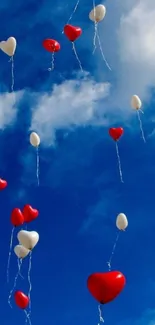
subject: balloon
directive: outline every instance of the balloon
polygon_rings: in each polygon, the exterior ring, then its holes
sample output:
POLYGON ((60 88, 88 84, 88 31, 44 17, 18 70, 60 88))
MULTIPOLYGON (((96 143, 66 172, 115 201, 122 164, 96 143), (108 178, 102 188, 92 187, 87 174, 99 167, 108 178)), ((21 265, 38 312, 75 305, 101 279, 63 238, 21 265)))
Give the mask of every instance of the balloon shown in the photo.
POLYGON ((117 217, 116 221, 116 225, 119 230, 125 230, 126 229, 128 225, 128 221, 126 215, 124 213, 120 213, 117 217))
POLYGON ((20 232, 19 230, 17 237, 20 243, 21 244, 26 248, 30 250, 31 250, 35 247, 39 240, 39 234, 37 232, 33 231, 31 231, 21 230, 20 232))
POLYGON ((126 281, 125 277, 121 272, 117 271, 109 271, 111 272, 103 273, 95 273, 89 276, 87 281, 87 285, 88 289, 94 298, 101 304, 105 304, 115 299, 120 293, 123 289, 125 285, 126 281))
POLYGON ((24 217, 20 209, 19 208, 15 208, 12 210, 11 217, 11 224, 12 222, 13 226, 17 227, 15 226, 21 226, 24 222, 24 217))
POLYGON ((47 39, 43 41, 43 46, 45 49, 46 50, 49 52, 58 52, 60 49, 60 45, 56 40, 52 39, 47 39))
POLYGON ((40 145, 40 138, 38 134, 34 132, 33 131, 30 135, 30 142, 32 146, 37 147, 40 145))
POLYGON ((24 293, 20 291, 16 291, 14 295, 14 298, 17 306, 22 309, 26 309, 28 307, 29 303, 29 297, 24 294, 24 293))
POLYGON ((105 16, 106 12, 106 9, 104 5, 100 4, 101 5, 97 5, 94 9, 93 8, 89 14, 89 19, 92 20, 92 21, 97 23, 103 20, 105 16))
POLYGON ((23 212, 24 217, 24 221, 26 222, 30 222, 35 219, 37 218, 39 213, 37 209, 33 209, 32 206, 28 205, 25 205, 22 212, 23 212))
POLYGON ((7 185, 7 181, 0 178, 0 190, 2 190, 6 188, 8 184, 7 185))
POLYGON ((15 52, 17 43, 15 38, 13 37, 11 37, 6 40, 8 41, 1 41, 0 44, 0 48, 3 52, 9 56, 13 56, 15 52))
POLYGON ((78 38, 80 37, 82 33, 82 29, 80 27, 76 27, 68 24, 64 26, 64 33, 71 42, 73 42, 78 38))
POLYGON ((113 139, 115 141, 119 140, 119 138, 123 135, 124 131, 125 130, 121 127, 117 127, 119 128, 110 128, 109 130, 109 134, 113 139))
POLYGON ((142 104, 141 100, 140 99, 137 95, 133 95, 131 99, 131 106, 132 108, 137 110, 141 108, 142 104))
POLYGON ((21 245, 17 245, 14 247, 14 251, 18 258, 21 259, 22 258, 23 259, 24 258, 29 254, 30 250, 29 250, 23 246, 21 245))

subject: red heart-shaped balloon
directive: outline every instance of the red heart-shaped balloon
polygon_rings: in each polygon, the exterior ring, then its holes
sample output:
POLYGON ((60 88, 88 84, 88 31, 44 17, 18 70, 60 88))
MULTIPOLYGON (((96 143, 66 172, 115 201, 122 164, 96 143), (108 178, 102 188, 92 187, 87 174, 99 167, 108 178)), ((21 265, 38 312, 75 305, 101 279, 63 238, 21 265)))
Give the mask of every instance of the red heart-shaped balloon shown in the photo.
POLYGON ((110 128, 109 130, 109 134, 113 139, 115 141, 119 140, 119 138, 123 135, 124 131, 125 130, 121 127, 116 127, 118 128, 110 128))
POLYGON ((25 205, 23 209, 23 211, 24 221, 27 222, 27 223, 32 221, 38 217, 39 213, 37 209, 32 208, 32 206, 30 205, 25 205))
POLYGON ((7 185, 7 181, 0 178, 0 190, 2 190, 6 188, 8 184, 7 185))
POLYGON ((28 307, 29 303, 29 297, 24 294, 24 293, 20 291, 16 291, 14 295, 14 297, 16 304, 19 308, 24 309, 28 307))
POLYGON ((117 297, 123 289, 125 285, 126 281, 125 277, 121 272, 117 271, 109 271, 111 272, 103 273, 95 273, 89 276, 87 281, 87 285, 88 289, 94 298, 101 304, 105 304, 111 301, 117 297))
POLYGON ((23 214, 19 208, 15 208, 12 210, 11 217, 11 224, 12 222, 13 226, 17 227, 15 226, 21 226, 24 222, 24 218, 23 214))
POLYGON ((80 37, 82 33, 82 29, 79 27, 73 26, 68 24, 64 26, 64 33, 71 42, 73 42, 78 38, 80 37))
POLYGON ((60 45, 56 40, 52 39, 47 39, 43 41, 43 47, 49 52, 53 52, 51 53, 58 52, 60 49, 60 45))

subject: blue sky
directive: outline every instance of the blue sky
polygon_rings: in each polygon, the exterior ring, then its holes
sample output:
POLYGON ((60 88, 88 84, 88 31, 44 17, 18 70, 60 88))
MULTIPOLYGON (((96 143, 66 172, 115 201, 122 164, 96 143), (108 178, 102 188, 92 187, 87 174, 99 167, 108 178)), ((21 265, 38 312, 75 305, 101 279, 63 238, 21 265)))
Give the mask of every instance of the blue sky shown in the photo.
MULTIPOLYGON (((98 26, 104 53, 112 69, 112 73, 107 69, 98 50, 92 56, 94 26, 88 18, 89 11, 93 8, 91 2, 80 0, 79 6, 70 23, 83 28, 83 34, 75 45, 84 70, 83 75, 79 70, 78 64, 71 49, 71 45, 61 32, 76 4, 71 2, 64 3, 60 1, 21 1, 16 4, 3 0, 0 4, 0 39, 4 40, 13 35, 17 40, 17 49, 14 57, 15 65, 15 94, 10 94, 11 78, 11 66, 6 55, 0 51, 0 176, 8 180, 9 187, 1 193, 1 270, 0 274, 1 294, 1 304, 0 308, 1 324, 24 324, 24 315, 15 305, 12 311, 7 303, 9 290, 12 285, 17 269, 17 262, 13 252, 10 267, 11 284, 8 288, 6 281, 6 269, 11 230, 10 219, 11 210, 15 207, 21 208, 27 203, 39 209, 39 218, 29 225, 29 229, 39 231, 40 240, 33 253, 32 278, 32 324, 86 324, 93 325, 98 323, 97 303, 90 295, 86 286, 87 277, 94 272, 104 272, 108 270, 106 262, 109 258, 116 235, 115 219, 118 213, 122 212, 127 215, 129 223, 127 231, 120 236, 113 262, 112 267, 124 273, 127 283, 123 293, 113 302, 104 307, 104 317, 107 325, 138 324, 153 325, 155 317, 154 295, 155 291, 154 233, 155 223, 154 215, 155 211, 154 198, 155 184, 154 162, 155 158, 154 143, 155 138, 154 129, 154 95, 155 73, 154 61, 155 51, 154 39, 155 29, 155 4, 153 0, 144 1, 132 0, 112 2, 108 1, 104 3, 107 9, 105 20, 98 26), (119 143, 119 147, 124 181, 124 185, 120 182, 117 164, 115 145, 108 135, 108 127, 119 126, 124 127, 124 134, 119 143), (29 145, 29 135, 31 130, 36 131, 41 137, 40 154, 40 188, 36 186, 36 161, 35 150, 29 145), (132 94, 137 94, 142 100, 144 113, 141 117, 146 138, 146 145, 142 141, 136 113, 129 107, 132 94), (43 49, 42 41, 47 38, 55 38, 61 45, 61 51, 55 55, 55 69, 51 74, 48 70, 51 59, 50 54, 43 49)), ((28 263, 25 259, 22 273, 25 275, 25 280, 19 280, 17 289, 28 292, 27 271, 28 263)), ((14 246, 18 242, 14 236, 14 246)))

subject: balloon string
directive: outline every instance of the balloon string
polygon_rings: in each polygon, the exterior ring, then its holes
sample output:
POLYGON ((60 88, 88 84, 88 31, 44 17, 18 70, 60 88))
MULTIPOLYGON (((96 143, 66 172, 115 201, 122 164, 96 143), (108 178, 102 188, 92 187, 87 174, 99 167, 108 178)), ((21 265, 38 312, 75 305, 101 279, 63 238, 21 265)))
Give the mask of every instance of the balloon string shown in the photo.
POLYGON ((101 322, 104 323, 104 320, 102 314, 101 306, 99 305, 98 304, 99 317, 99 321, 98 325, 100 325, 101 322))
POLYGON ((80 67, 80 68, 83 73, 83 69, 81 63, 77 54, 74 42, 72 42, 72 48, 74 52, 75 55, 80 67))
POLYGON ((14 62, 13 55, 9 61, 10 63, 11 61, 11 76, 12 80, 11 89, 12 93, 14 90, 14 62))
POLYGON ((146 140, 144 134, 142 123, 138 109, 137 112, 139 123, 142 136, 142 138, 144 142, 145 144, 146 142, 146 140))
POLYGON ((98 24, 95 20, 94 25, 94 32, 93 45, 94 47, 92 55, 93 54, 94 54, 96 50, 97 46, 96 45, 96 40, 98 32, 98 24))
POLYGON ((32 266, 32 251, 30 252, 29 261, 28 275, 29 289, 28 295, 29 299, 29 315, 28 313, 29 317, 31 313, 31 294, 32 288, 31 279, 30 275, 32 266))
POLYGON ((25 323, 29 322, 29 325, 32 325, 29 313, 25 310, 24 311, 24 312, 26 316, 26 318, 25 323))
POLYGON ((73 16, 77 9, 80 2, 80 0, 78 0, 71 15, 67 22, 68 25, 70 21, 73 17, 73 16))
POLYGON ((8 303, 10 306, 10 308, 12 308, 11 301, 12 294, 15 288, 16 288, 18 277, 20 275, 20 271, 22 264, 22 259, 21 259, 18 261, 19 265, 18 263, 19 268, 18 266, 18 271, 15 277, 14 282, 13 288, 11 289, 8 299, 8 303))
POLYGON ((7 269, 7 283, 9 283, 9 271, 11 256, 12 249, 13 239, 15 227, 12 228, 12 229, 10 241, 10 247, 8 256, 7 269))
POLYGON ((123 178, 121 166, 121 164, 119 152, 117 142, 116 143, 116 150, 118 162, 119 171, 120 175, 121 182, 124 183, 123 178))
MULTIPOLYGON (((97 32, 98 24, 95 20, 94 23, 94 34, 93 43, 94 47, 93 54, 95 53, 97 47, 96 44, 97 32)), ((94 20, 96 17, 96 11, 95 4, 95 0, 93 0, 93 8, 94 14, 93 12, 94 16, 94 20)))
POLYGON ((53 71, 54 69, 54 61, 55 57, 54 56, 54 51, 52 54, 51 67, 52 68, 48 68, 48 71, 53 71))
POLYGON ((100 50, 103 60, 110 71, 112 71, 112 70, 107 61, 104 55, 103 50, 101 44, 100 38, 98 33, 98 29, 96 32, 96 35, 97 37, 100 50))
POLYGON ((37 171, 36 169, 37 183, 39 187, 39 151, 38 146, 36 150, 37 150, 37 157, 36 155, 37 161, 37 171))
POLYGON ((22 259, 18 258, 17 260, 18 266, 19 275, 23 280, 24 278, 21 273, 20 271, 21 269, 22 263, 22 259))
POLYGON ((118 240, 120 235, 120 231, 119 231, 116 237, 116 240, 115 240, 111 254, 111 255, 108 262, 107 261, 109 271, 111 271, 111 263, 114 255, 118 240))

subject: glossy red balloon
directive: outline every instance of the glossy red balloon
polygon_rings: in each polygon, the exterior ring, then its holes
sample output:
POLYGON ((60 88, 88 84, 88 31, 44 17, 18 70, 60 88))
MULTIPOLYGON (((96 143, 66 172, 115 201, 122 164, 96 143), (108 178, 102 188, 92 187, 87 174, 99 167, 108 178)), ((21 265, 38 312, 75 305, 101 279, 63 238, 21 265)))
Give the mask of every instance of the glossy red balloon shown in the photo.
POLYGON ((78 38, 80 37, 82 33, 82 29, 79 27, 73 26, 68 24, 64 26, 64 33, 71 42, 73 42, 78 38))
POLYGON ((56 40, 52 39, 47 39, 43 41, 43 46, 47 51, 52 53, 57 52, 60 50, 60 45, 56 40))
POLYGON ((23 212, 24 220, 26 223, 30 222, 37 218, 39 214, 39 211, 36 209, 32 208, 32 206, 30 205, 25 205, 22 212, 23 212))
POLYGON ((6 188, 8 184, 7 185, 7 181, 0 178, 0 190, 2 190, 6 188))
POLYGON ((20 291, 16 291, 14 295, 15 302, 18 307, 22 309, 24 309, 28 307, 29 303, 29 297, 24 294, 24 293, 20 291))
POLYGON ((123 135, 124 131, 125 130, 121 127, 116 127, 118 128, 110 128, 109 130, 109 134, 113 139, 115 141, 119 140, 119 138, 123 135))
POLYGON ((103 273, 95 273, 89 276, 87 281, 87 285, 88 289, 94 298, 101 304, 105 304, 115 299, 120 293, 123 289, 126 283, 126 281, 125 277, 121 272, 117 271, 109 271, 111 272, 103 273))
POLYGON ((15 208, 12 210, 11 217, 11 224, 12 222, 13 226, 17 227, 15 226, 21 226, 24 222, 24 218, 23 214, 19 208, 15 208))

